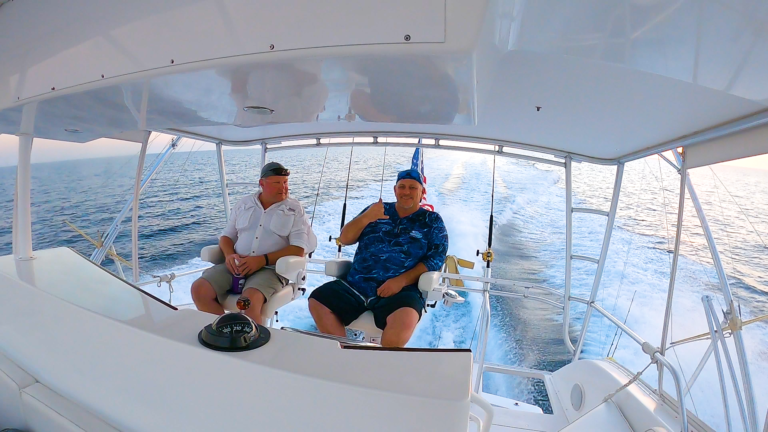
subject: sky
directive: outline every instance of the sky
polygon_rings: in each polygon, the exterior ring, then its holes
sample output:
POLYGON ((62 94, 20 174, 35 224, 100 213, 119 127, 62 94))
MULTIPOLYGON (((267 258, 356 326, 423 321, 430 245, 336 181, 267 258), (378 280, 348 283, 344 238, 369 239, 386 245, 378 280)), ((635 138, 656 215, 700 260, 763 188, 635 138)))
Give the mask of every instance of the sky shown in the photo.
MULTIPOLYGON (((75 143, 36 139, 33 145, 32 162, 37 163, 90 158, 129 155, 137 155, 140 149, 140 144, 110 139, 101 139, 86 143, 75 143)), ((17 165, 18 155, 18 137, 11 135, 0 135, 0 167, 17 165)), ((735 161, 727 162, 723 165, 727 165, 768 170, 768 154, 735 161)), ((153 133, 147 153, 156 153, 161 152, 172 136, 153 133)), ((199 141, 192 143, 192 148, 196 151, 215 150, 215 144, 199 141)), ((184 151, 190 151, 189 142, 185 146, 184 151)))

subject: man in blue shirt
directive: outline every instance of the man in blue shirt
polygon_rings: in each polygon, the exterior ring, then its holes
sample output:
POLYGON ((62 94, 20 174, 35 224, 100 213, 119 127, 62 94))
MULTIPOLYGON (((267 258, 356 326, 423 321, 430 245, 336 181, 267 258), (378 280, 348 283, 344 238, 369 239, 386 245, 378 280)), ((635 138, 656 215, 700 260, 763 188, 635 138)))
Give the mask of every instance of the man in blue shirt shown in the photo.
POLYGON ((343 228, 339 240, 342 244, 349 245, 359 242, 351 268, 345 280, 331 281, 315 289, 310 296, 309 308, 319 330, 324 333, 346 337, 345 327, 369 309, 373 312, 376 326, 383 330, 381 344, 388 347, 403 347, 409 340, 420 318, 425 304, 417 285, 421 274, 428 271, 439 271, 445 260, 448 247, 448 238, 445 226, 439 214, 424 209, 419 206, 424 191, 423 180, 418 170, 411 169, 399 172, 394 190, 397 201, 393 203, 383 203, 381 199, 367 208, 343 228))

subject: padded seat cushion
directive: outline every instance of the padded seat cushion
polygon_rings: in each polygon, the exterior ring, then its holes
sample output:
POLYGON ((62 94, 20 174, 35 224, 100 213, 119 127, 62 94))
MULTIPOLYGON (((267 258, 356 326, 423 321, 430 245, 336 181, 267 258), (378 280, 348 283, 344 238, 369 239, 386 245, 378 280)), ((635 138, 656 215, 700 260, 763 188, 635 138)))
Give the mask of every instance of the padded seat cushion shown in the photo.
POLYGON ((21 391, 22 390, 36 383, 35 379, 6 357, 0 354, 0 430, 7 428, 26 429, 26 424, 22 408, 21 391))
MULTIPOLYGON (((274 312, 283 306, 289 303, 293 300, 293 289, 291 285, 287 285, 275 293, 264 307, 262 311, 262 318, 266 320, 270 319, 274 316, 274 312)), ((240 296, 239 294, 229 294, 223 305, 225 310, 233 312, 238 312, 236 304, 237 300, 240 296)))
POLYGON ((366 338, 374 338, 381 337, 383 331, 377 327, 376 328, 374 317, 372 311, 367 311, 362 314, 355 320, 346 327, 355 330, 364 331, 366 338))
POLYGON ((624 432, 634 432, 631 428, 624 417, 621 412, 613 402, 610 400, 599 405, 560 431, 563 432, 588 432, 601 431, 624 432))
POLYGON ((23 409, 29 430, 35 432, 51 431, 94 432, 116 432, 117 430, 76 404, 59 395, 41 384, 37 383, 25 389, 21 392, 23 409))

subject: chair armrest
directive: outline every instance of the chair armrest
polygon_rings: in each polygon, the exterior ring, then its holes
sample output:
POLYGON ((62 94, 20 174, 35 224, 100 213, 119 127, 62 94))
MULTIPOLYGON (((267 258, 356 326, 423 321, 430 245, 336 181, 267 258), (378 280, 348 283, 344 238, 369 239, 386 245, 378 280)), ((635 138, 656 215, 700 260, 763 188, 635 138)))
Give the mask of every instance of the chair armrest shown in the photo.
POLYGON ((307 258, 296 256, 286 256, 279 258, 275 266, 275 271, 280 275, 288 279, 292 282, 297 282, 300 278, 299 274, 305 271, 307 262, 307 258))
POLYGON ((200 256, 202 261, 207 262, 214 264, 219 264, 224 262, 225 258, 223 252, 218 245, 210 245, 202 248, 200 256))
POLYGON ((431 271, 421 274, 419 280, 418 287, 426 301, 438 301, 442 299, 444 287, 440 287, 440 272, 436 271, 431 271))
POLYGON ((350 270, 352 265, 352 261, 340 259, 336 259, 334 260, 330 260, 325 263, 325 275, 337 278, 345 278, 350 270))

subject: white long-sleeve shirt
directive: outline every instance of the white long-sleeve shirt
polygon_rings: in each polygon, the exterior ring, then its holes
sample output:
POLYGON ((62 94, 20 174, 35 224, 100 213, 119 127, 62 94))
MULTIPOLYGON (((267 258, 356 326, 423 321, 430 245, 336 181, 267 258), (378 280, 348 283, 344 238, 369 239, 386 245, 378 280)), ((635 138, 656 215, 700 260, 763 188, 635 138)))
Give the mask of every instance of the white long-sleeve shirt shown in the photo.
POLYGON ((312 231, 306 215, 300 203, 296 199, 288 198, 264 210, 258 198, 260 189, 253 194, 245 197, 238 202, 233 209, 228 224, 220 235, 229 237, 235 244, 235 253, 246 256, 258 256, 268 253, 274 252, 290 245, 303 248, 306 254, 313 251, 317 245, 317 239, 312 231))

